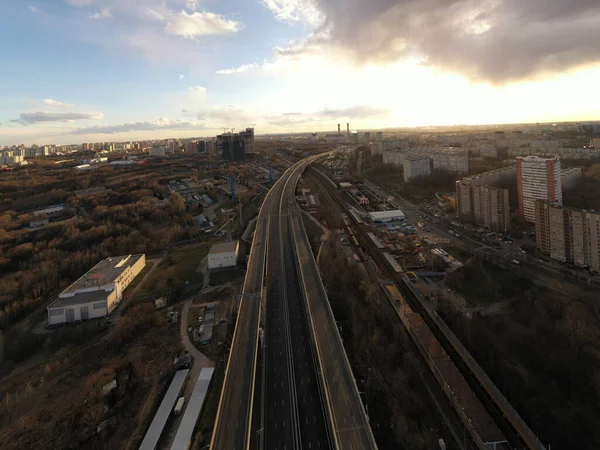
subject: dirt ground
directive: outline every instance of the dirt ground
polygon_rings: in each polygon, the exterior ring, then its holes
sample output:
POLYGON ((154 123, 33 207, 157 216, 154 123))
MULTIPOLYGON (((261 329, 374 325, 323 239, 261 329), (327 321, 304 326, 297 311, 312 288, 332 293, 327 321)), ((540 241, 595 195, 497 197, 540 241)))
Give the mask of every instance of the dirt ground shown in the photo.
POLYGON ((157 406, 173 375, 173 358, 180 349, 178 325, 167 322, 159 313, 151 313, 149 320, 154 324, 133 339, 120 335, 118 340, 112 329, 107 335, 79 347, 67 346, 46 363, 29 369, 26 378, 9 374, 0 380, 0 440, 3 450, 31 448, 88 449, 103 449, 108 448, 131 449, 137 448, 157 406), (101 388, 113 380, 117 380, 117 388, 106 396, 101 388), (106 426, 101 433, 97 432, 98 426, 104 422, 106 426))

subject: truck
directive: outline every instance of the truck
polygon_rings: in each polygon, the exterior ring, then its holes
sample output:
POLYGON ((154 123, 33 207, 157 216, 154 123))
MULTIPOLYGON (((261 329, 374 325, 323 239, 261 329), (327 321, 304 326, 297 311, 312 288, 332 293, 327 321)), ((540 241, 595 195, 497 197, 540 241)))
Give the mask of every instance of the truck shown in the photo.
POLYGON ((174 408, 173 413, 176 416, 180 415, 181 412, 183 408, 185 401, 185 397, 180 397, 177 402, 174 408))

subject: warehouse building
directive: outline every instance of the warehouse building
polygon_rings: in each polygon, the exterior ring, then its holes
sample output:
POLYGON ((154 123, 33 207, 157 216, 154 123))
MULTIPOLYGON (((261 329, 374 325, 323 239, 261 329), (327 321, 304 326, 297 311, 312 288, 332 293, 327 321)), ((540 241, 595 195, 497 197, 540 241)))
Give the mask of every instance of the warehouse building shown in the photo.
POLYGON ((235 267, 237 264, 237 260, 239 253, 239 241, 231 241, 222 243, 214 244, 211 248, 208 255, 208 269, 214 269, 230 267, 235 267))
POLYGON ((111 313, 121 300, 123 292, 131 282, 143 269, 145 265, 145 254, 105 258, 61 293, 57 299, 47 307, 48 315, 48 324, 53 325, 103 317, 111 313))
POLYGON ((394 221, 405 220, 405 214, 400 210, 390 210, 388 211, 378 211, 369 213, 371 220, 376 223, 385 223, 394 221))

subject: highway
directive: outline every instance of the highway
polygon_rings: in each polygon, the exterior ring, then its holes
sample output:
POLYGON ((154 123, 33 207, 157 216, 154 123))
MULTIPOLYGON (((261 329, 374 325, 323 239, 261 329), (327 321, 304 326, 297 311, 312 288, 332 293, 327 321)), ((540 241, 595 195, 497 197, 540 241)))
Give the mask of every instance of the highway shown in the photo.
POLYGON ((266 196, 260 211, 249 259, 230 353, 229 357, 211 445, 211 449, 247 449, 250 444, 250 433, 252 416, 251 412, 254 399, 254 384, 256 372, 258 337, 265 265, 267 228, 270 216, 278 211, 282 189, 290 173, 288 170, 276 183, 266 196))
POLYGON ((294 257, 294 245, 290 224, 291 214, 299 214, 294 199, 297 180, 302 171, 302 166, 294 171, 286 183, 281 197, 278 215, 272 215, 270 219, 267 253, 267 299, 265 336, 266 374, 264 400, 266 407, 263 447, 268 449, 329 448, 326 419, 324 415, 317 382, 316 371, 310 348, 310 337, 302 292, 298 281, 297 262, 294 257))
POLYGON ((250 254, 245 282, 211 445, 211 449, 228 450, 249 449, 252 442, 258 442, 261 448, 286 450, 303 449, 377 449, 368 421, 310 246, 295 197, 296 185, 304 169, 316 157, 312 157, 295 164, 283 174, 267 195, 260 212, 250 254), (262 316, 264 337, 260 375, 257 380, 257 357, 262 316), (255 430, 260 438, 256 441, 251 430, 255 430), (262 409, 260 416, 253 413, 262 409))

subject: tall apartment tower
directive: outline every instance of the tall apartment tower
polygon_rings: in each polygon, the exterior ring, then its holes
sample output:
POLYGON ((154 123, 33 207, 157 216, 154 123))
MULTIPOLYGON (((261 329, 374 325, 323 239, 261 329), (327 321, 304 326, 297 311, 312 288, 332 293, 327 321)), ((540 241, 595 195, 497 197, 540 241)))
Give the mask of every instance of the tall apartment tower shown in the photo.
POLYGON ((600 272, 600 213, 596 212, 566 207, 543 200, 537 200, 535 204, 536 224, 536 243, 539 251, 550 255, 553 259, 564 262, 570 262, 580 267, 589 267, 596 272, 600 272))
POLYGON ((254 128, 246 128, 245 130, 240 132, 240 138, 243 140, 245 148, 245 153, 254 153, 255 151, 255 143, 254 128))
POLYGON ((562 199, 561 166, 558 156, 550 157, 526 156, 516 158, 517 189, 518 191, 518 214, 529 222, 535 222, 536 215, 535 208, 535 200, 546 200, 562 206, 562 199))
POLYGON ((507 189, 499 188, 487 185, 479 185, 467 180, 458 180, 456 183, 456 194, 458 215, 462 219, 471 221, 477 225, 487 227, 492 230, 505 232, 510 227, 510 215, 509 194, 507 189))

